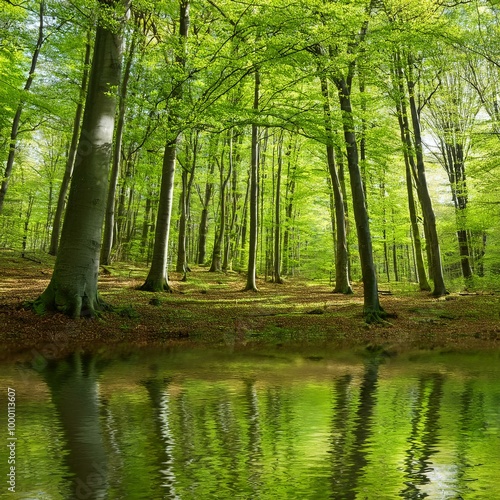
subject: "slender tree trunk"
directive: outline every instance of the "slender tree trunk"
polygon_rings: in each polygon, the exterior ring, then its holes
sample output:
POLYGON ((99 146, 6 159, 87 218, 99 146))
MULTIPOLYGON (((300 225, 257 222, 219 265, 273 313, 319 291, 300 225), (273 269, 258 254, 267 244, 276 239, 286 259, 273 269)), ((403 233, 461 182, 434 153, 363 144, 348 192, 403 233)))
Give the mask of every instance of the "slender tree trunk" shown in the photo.
POLYGON ((118 112, 118 116, 115 135, 111 170, 107 200, 107 205, 104 228, 103 243, 101 250, 101 261, 103 265, 109 265, 111 262, 111 254, 114 238, 115 216, 115 200, 119 174, 121 157, 122 151, 123 135, 125 124, 126 103, 128 86, 135 49, 136 35, 135 29, 132 37, 122 78, 119 99, 118 112))
POLYGON ((183 279, 185 280, 188 269, 187 246, 187 227, 189 212, 192 185, 194 178, 194 173, 196 165, 197 147, 197 139, 194 144, 193 159, 190 170, 187 165, 183 167, 182 176, 182 188, 180 198, 180 210, 178 242, 178 249, 176 267, 176 272, 183 273, 183 279))
POLYGON ((28 205, 26 211, 24 226, 22 242, 22 248, 21 257, 25 259, 25 255, 27 247, 27 243, 29 226, 32 213, 34 199, 36 199, 32 193, 29 193, 28 198, 28 205))
POLYGON ((24 86, 23 91, 15 113, 11 129, 9 147, 9 152, 5 169, 0 189, 0 214, 2 213, 4 204, 5 197, 7 192, 15 158, 20 121, 24 105, 24 97, 29 91, 35 76, 36 67, 42 46, 44 42, 44 27, 45 1, 41 0, 39 10, 39 16, 38 37, 32 57, 31 64, 28 76, 24 86))
POLYGON ((337 78, 336 82, 343 121, 344 135, 346 145, 348 166, 351 184, 351 189, 358 241, 364 292, 364 314, 366 322, 378 322, 385 313, 379 302, 377 278, 373 257, 372 244, 369 221, 365 200, 362 178, 358 160, 358 153, 350 94, 351 85, 349 79, 337 78))
POLYGON ((413 240, 417 273, 420 291, 432 291, 427 278, 422 251, 422 246, 413 189, 413 173, 416 173, 416 168, 414 156, 414 150, 410 133, 407 108, 405 101, 405 92, 403 84, 403 74, 400 62, 399 56, 395 55, 395 79, 397 82, 398 96, 396 100, 396 106, 404 157, 409 214, 413 240))
POLYGON ((80 132, 80 126, 83 113, 85 97, 87 89, 89 72, 90 61, 92 50, 90 37, 91 33, 89 30, 87 38, 82 80, 80 90, 80 97, 77 106, 74 119, 72 136, 65 168, 65 170, 59 191, 58 200, 53 222, 50 245, 48 254, 56 256, 59 243, 60 232, 66 200, 75 162, 80 132))
POLYGON ((398 266, 397 251, 397 247, 395 234, 394 227, 395 229, 394 209, 392 209, 392 214, 393 236, 392 253, 393 261, 393 267, 395 279, 396 283, 400 281, 400 278, 398 266))
POLYGON ((74 317, 85 316, 92 316, 103 306, 97 291, 102 228, 105 212, 109 166, 111 157, 116 106, 116 99, 112 89, 119 85, 120 79, 122 39, 121 30, 111 29, 108 22, 100 22, 97 28, 88 91, 79 144, 59 248, 51 281, 47 288, 34 304, 36 310, 56 309, 74 317))
MULTIPOLYGON (((174 189, 174 183, 177 149, 180 139, 179 116, 172 115, 169 124, 170 129, 164 152, 160 193, 160 198, 155 229, 155 237, 151 267, 145 282, 140 290, 155 292, 166 291, 172 291, 168 282, 168 249, 174 189)), ((183 53, 176 55, 176 61, 181 67, 185 68, 185 45, 188 35, 190 19, 189 15, 190 1, 180 0, 179 7, 179 34, 183 47, 183 53)), ((174 101, 181 101, 183 92, 182 85, 178 84, 173 96, 174 101)))
POLYGON ((240 164, 240 148, 244 135, 237 131, 236 135, 237 141, 233 155, 231 171, 231 180, 230 201, 228 198, 228 204, 231 200, 231 214, 229 218, 224 256, 222 267, 223 272, 232 268, 232 263, 236 252, 237 244, 237 238, 238 230, 237 226, 238 218, 238 200, 240 196, 237 189, 238 183, 238 169, 235 167, 240 164))
POLYGON ((222 270, 222 254, 224 245, 226 230, 226 189, 231 175, 232 167, 232 130, 229 133, 229 166, 227 175, 224 177, 224 163, 225 147, 223 147, 220 164, 219 163, 220 181, 220 200, 219 223, 219 229, 214 242, 214 246, 212 256, 212 263, 209 272, 217 272, 222 270))
POLYGON ((432 277, 434 282, 434 287, 432 295, 437 297, 442 296, 448 293, 445 287, 441 258, 441 254, 436 225, 435 216, 427 184, 423 154, 419 114, 415 98, 415 83, 412 76, 412 62, 410 57, 409 64, 409 74, 407 80, 409 99, 410 112, 413 130, 417 175, 417 190, 423 213, 428 228, 431 258, 432 277))
POLYGON ((274 208, 275 212, 274 251, 273 276, 273 282, 276 283, 283 284, 283 280, 281 276, 281 183, 283 159, 283 134, 281 134, 278 145, 278 157, 277 162, 278 166, 276 175, 275 204, 274 208))
POLYGON ((147 196, 146 200, 144 218, 141 237, 140 252, 143 258, 147 247, 147 245, 150 227, 150 221, 151 205, 152 205, 151 201, 152 193, 150 192, 147 196))
POLYGON ((349 264, 347 244, 346 217, 345 210, 344 199, 336 167, 331 120, 331 112, 328 82, 325 76, 321 76, 321 88, 324 100, 323 104, 325 123, 325 129, 327 137, 327 143, 326 147, 328 168, 332 185, 334 198, 336 230, 335 284, 333 293, 338 293, 349 294, 353 293, 350 283, 349 276, 349 264))
POLYGON ((172 291, 168 282, 168 275, 167 268, 169 256, 168 253, 168 247, 174 191, 174 183, 178 137, 166 143, 164 152, 161 183, 160 188, 160 197, 155 228, 155 235, 152 260, 150 269, 147 277, 145 283, 141 286, 141 290, 155 292, 168 291, 172 291))
POLYGON ((246 242, 248 221, 248 208, 250 192, 250 175, 247 180, 245 195, 242 211, 242 219, 240 231, 239 231, 236 244, 237 248, 239 248, 239 269, 243 269, 245 265, 245 256, 246 242))
POLYGON ((470 253, 469 240, 466 228, 467 224, 466 217, 466 211, 468 202, 467 187, 465 171, 465 164, 464 151, 462 145, 457 142, 453 143, 444 142, 441 148, 444 159, 444 163, 450 183, 455 210, 457 233, 457 237, 463 278, 468 285, 472 284, 473 273, 470 263, 470 253))
POLYGON ((417 275, 420 291, 431 291, 431 288, 428 282, 425 267, 422 251, 422 247, 415 202, 413 190, 413 185, 411 169, 408 156, 405 152, 405 160, 406 182, 408 198, 408 203, 411 227, 415 253, 417 275))
MULTIPOLYGON (((258 232, 258 192, 259 188, 258 184, 259 174, 259 153, 258 126, 254 123, 252 127, 251 158, 250 181, 250 195, 249 200, 250 216, 249 239, 249 252, 248 257, 247 280, 244 291, 258 291, 256 283, 257 242, 258 232)), ((260 95, 260 74, 258 69, 255 70, 254 93, 254 99, 253 108, 255 112, 258 112, 260 95)))
POLYGON ((215 158, 211 161, 209 174, 205 186, 204 198, 202 198, 200 193, 200 200, 202 203, 202 209, 199 229, 198 242, 198 254, 197 261, 199 265, 203 265, 205 263, 206 249, 206 244, 208 232, 208 211, 213 189, 213 183, 211 179, 215 170, 215 158))
POLYGON ((291 143, 289 147, 287 174, 287 186, 285 200, 286 200, 285 211, 285 219, 283 239, 283 274, 287 275, 291 273, 291 261, 292 257, 291 255, 292 229, 294 201, 294 197, 296 185, 296 163, 295 158, 292 158, 294 151, 291 143))

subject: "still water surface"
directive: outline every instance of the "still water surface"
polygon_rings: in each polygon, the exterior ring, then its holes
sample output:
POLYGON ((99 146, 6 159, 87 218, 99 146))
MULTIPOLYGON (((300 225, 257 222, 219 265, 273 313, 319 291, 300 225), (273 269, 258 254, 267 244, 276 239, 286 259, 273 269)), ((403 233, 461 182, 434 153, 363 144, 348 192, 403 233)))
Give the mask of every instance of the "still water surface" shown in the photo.
MULTIPOLYGON (((8 386, 16 390, 16 493, 8 492, 6 479, 0 487, 0 498, 49 500, 62 499, 389 499, 500 499, 500 352, 462 354, 424 353, 389 356, 379 353, 324 353, 320 356, 278 352, 227 353, 191 350, 187 351, 151 351, 128 354, 75 355, 61 362, 0 366, 0 384, 5 402, 8 386)), ((1 478, 7 478, 7 458, 4 440, 0 466, 1 478)), ((7 427, 7 412, 0 411, 1 435, 7 427)))

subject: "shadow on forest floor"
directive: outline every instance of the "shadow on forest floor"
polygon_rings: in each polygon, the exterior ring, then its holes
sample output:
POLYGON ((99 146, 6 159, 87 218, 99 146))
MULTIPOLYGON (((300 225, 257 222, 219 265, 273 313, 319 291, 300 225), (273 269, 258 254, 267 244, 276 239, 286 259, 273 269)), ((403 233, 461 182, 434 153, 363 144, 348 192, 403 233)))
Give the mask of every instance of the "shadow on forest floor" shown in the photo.
POLYGON ((100 294, 113 306, 129 308, 130 315, 107 313, 97 320, 72 320, 59 313, 40 316, 22 307, 24 301, 35 299, 45 288, 50 280, 52 263, 49 256, 38 262, 16 257, 13 252, 0 251, 0 356, 5 359, 31 357, 35 351, 45 359, 60 358, 77 349, 95 350, 108 346, 116 347, 169 346, 179 345, 190 346, 208 345, 232 349, 249 349, 272 345, 281 348, 320 350, 325 347, 342 349, 380 346, 393 351, 416 349, 474 349, 500 346, 500 303, 498 294, 454 294, 438 299, 417 291, 410 291, 411 284, 385 284, 381 302, 385 310, 396 315, 390 325, 368 326, 362 320, 363 299, 361 285, 354 285, 355 294, 346 296, 331 293, 332 287, 326 282, 291 280, 282 285, 258 280, 259 293, 242 292, 246 277, 237 273, 210 273, 204 268, 194 268, 186 282, 180 282, 182 275, 170 274, 174 294, 154 294, 137 290, 144 280, 148 270, 144 267, 122 264, 107 266, 100 279, 100 294))

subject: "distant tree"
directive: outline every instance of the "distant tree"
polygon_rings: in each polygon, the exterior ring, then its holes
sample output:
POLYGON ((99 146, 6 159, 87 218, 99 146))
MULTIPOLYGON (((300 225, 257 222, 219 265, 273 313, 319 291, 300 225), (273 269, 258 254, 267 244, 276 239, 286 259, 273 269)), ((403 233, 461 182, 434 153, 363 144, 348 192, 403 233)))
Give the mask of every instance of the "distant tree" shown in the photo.
POLYGON ((6 194, 8 189, 10 177, 13 169, 21 120, 21 116, 25 106, 25 102, 26 94, 29 92, 33 82, 41 50, 46 38, 45 31, 45 12, 46 4, 44 0, 41 0, 39 4, 38 25, 38 35, 33 52, 32 52, 30 68, 23 89, 11 126, 9 148, 8 156, 0 188, 0 214, 2 213, 6 194))

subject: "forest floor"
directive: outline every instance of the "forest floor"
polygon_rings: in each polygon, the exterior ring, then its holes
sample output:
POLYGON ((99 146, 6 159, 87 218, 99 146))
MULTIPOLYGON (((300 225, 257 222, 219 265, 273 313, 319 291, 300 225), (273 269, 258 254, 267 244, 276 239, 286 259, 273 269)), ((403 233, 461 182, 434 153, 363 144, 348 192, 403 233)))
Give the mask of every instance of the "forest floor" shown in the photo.
POLYGON ((113 306, 132 306, 119 313, 104 313, 101 318, 92 320, 73 320, 61 314, 37 315, 22 304, 36 298, 46 287, 50 279, 53 261, 46 256, 39 262, 21 258, 12 251, 0 251, 0 360, 19 360, 37 357, 45 359, 61 358, 78 349, 94 351, 110 348, 132 348, 148 346, 211 346, 237 350, 263 347, 288 348, 319 352, 324 349, 360 349, 380 347, 393 352, 424 349, 461 350, 474 350, 500 347, 500 293, 453 294, 437 299, 408 285, 381 284, 381 303, 386 311, 397 316, 384 325, 366 325, 362 318, 363 298, 360 284, 354 285, 355 294, 347 296, 334 294, 328 282, 289 280, 283 285, 258 280, 259 292, 243 292, 245 276, 235 273, 210 273, 206 268, 197 268, 190 272, 186 282, 180 281, 180 275, 173 273, 170 277, 174 293, 154 294, 137 290, 144 280, 148 270, 144 267, 122 264, 107 267, 100 279, 100 292, 103 298, 113 306))

